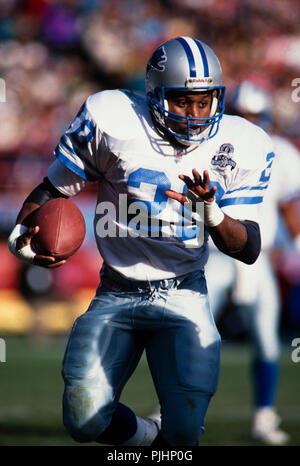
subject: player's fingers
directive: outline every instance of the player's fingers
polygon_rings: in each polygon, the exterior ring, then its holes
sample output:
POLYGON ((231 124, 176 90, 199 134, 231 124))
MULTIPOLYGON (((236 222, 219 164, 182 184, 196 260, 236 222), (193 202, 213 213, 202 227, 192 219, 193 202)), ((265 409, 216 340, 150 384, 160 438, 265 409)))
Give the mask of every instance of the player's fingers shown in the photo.
POLYGON ((165 193, 169 198, 174 199, 183 204, 188 201, 185 195, 181 194, 171 190, 166 190, 165 193))
POLYGON ((39 227, 37 226, 33 227, 28 228, 28 230, 17 238, 16 243, 16 250, 18 250, 30 244, 31 240, 35 234, 37 234, 39 230, 39 227))
POLYGON ((66 260, 61 260, 63 261, 56 262, 52 264, 49 265, 48 268, 56 268, 61 266, 65 264, 66 262, 66 260))
POLYGON ((198 171, 194 168, 192 171, 194 178, 196 186, 197 185, 202 185, 202 180, 201 176, 198 171))
POLYGON ((66 260, 56 261, 56 259, 52 256, 50 256, 36 255, 33 260, 34 265, 37 265, 43 267, 49 268, 53 268, 58 267, 62 265, 66 262, 66 260))
POLYGON ((44 264, 42 265, 52 264, 55 262, 55 258, 52 256, 46 256, 38 254, 35 255, 33 262, 37 265, 39 265, 44 264))
POLYGON ((203 185, 204 189, 207 189, 208 191, 209 187, 210 179, 209 174, 207 170, 204 170, 203 175, 203 185))
POLYGON ((27 231, 22 235, 20 235, 30 239, 39 232, 39 226, 32 226, 30 227, 29 227, 27 231))
POLYGON ((210 188, 210 193, 214 195, 215 195, 216 191, 217 191, 217 187, 216 186, 212 186, 211 190, 210 188))
POLYGON ((209 191, 206 196, 206 199, 205 200, 209 201, 209 202, 214 200, 215 192, 216 194, 217 189, 214 185, 209 191))
POLYGON ((184 181, 187 186, 189 189, 193 187, 194 185, 194 183, 189 176, 185 175, 179 175, 179 178, 183 181, 184 181))

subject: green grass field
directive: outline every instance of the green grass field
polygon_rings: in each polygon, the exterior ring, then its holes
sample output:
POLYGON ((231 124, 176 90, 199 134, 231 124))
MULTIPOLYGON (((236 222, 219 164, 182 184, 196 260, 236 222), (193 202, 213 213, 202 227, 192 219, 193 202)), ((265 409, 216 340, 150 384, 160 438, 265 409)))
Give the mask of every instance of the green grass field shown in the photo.
MULTIPOLYGON (((0 446, 74 446, 78 445, 69 438, 64 429, 61 419, 61 399, 63 385, 60 373, 66 339, 61 337, 48 339, 39 341, 27 338, 6 337, 6 362, 0 362, 1 393, 0 398, 0 446)), ((212 401, 206 419, 206 431, 201 440, 201 445, 217 446, 224 445, 234 445, 238 446, 257 445, 249 436, 251 413, 251 392, 249 384, 248 371, 249 353, 247 345, 237 344, 224 344, 219 389, 212 401)), ((281 375, 277 406, 283 421, 282 425, 291 435, 290 445, 300 445, 300 406, 299 399, 300 377, 300 363, 293 363, 291 359, 291 348, 286 346, 282 348, 281 375)), ((154 390, 145 359, 143 358, 123 393, 122 401, 134 408, 137 414, 145 416, 155 407, 156 401, 154 390)))

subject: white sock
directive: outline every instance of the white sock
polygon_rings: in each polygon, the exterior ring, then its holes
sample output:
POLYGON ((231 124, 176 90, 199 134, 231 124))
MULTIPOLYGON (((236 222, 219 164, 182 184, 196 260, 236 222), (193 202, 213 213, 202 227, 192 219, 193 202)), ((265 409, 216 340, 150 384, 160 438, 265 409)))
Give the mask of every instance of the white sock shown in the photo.
POLYGON ((151 419, 144 419, 136 416, 137 424, 137 429, 135 434, 129 439, 119 446, 150 446, 156 437, 158 433, 159 429, 158 425, 151 419))

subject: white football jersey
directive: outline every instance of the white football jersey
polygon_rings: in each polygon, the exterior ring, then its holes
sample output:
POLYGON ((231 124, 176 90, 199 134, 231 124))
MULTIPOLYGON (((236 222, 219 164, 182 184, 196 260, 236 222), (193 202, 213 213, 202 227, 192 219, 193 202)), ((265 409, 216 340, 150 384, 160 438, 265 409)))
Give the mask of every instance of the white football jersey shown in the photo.
POLYGON ((96 240, 101 256, 107 264, 128 278, 143 280, 155 280, 171 278, 204 267, 208 257, 208 233, 198 215, 189 215, 180 203, 166 196, 165 190, 170 189, 182 193, 186 191, 185 183, 177 177, 181 174, 193 177, 191 169, 195 168, 202 174, 205 169, 209 172, 211 183, 217 187, 216 200, 221 209, 233 218, 258 220, 258 210, 268 186, 274 154, 271 139, 262 129, 237 116, 223 115, 217 135, 194 148, 184 149, 171 145, 167 138, 158 132, 149 112, 145 96, 122 90, 110 90, 97 93, 89 97, 68 129, 62 137, 55 151, 57 159, 48 170, 48 176, 53 185, 66 195, 75 195, 91 183, 98 181, 98 198, 94 223, 96 240))
POLYGON ((300 195, 300 155, 297 149, 286 139, 276 135, 271 135, 274 146, 274 151, 276 155, 272 169, 272 174, 270 179, 270 183, 263 202, 260 207, 260 225, 262 240, 262 249, 269 249, 274 244, 278 222, 280 204, 287 202, 300 195))

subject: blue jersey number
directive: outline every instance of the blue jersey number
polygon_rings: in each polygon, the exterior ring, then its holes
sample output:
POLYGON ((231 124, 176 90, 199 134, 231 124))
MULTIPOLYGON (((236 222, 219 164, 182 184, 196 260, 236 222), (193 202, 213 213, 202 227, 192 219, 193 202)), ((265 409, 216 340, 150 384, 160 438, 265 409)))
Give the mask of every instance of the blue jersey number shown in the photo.
POLYGON ((164 190, 172 188, 170 181, 164 172, 142 168, 139 169, 131 173, 128 179, 128 186, 135 188, 141 189, 141 185, 144 184, 153 185, 155 190, 153 201, 149 201, 139 198, 133 199, 136 201, 141 201, 148 206, 148 212, 157 215, 165 209, 168 198, 165 194, 164 190))
MULTIPOLYGON (((132 199, 135 201, 141 201, 148 207, 148 213, 156 216, 162 212, 166 207, 168 200, 164 190, 171 189, 171 183, 168 177, 165 173, 160 171, 142 168, 140 168, 131 173, 128 179, 128 186, 140 189, 142 193, 142 185, 145 184, 152 185, 154 190, 153 200, 149 201, 141 198, 132 199)), ((176 228, 176 235, 183 241, 196 238, 199 232, 199 226, 194 225, 190 213, 182 206, 181 212, 178 216, 178 224, 176 228), (190 223, 186 221, 190 219, 190 223)), ((162 226, 159 226, 159 231, 161 231, 162 226)), ((184 193, 186 188, 185 186, 184 193)))
POLYGON ((275 155, 272 151, 271 153, 268 153, 266 157, 266 162, 267 160, 268 164, 265 170, 263 170, 263 171, 259 180, 259 181, 264 182, 268 182, 270 178, 271 174, 271 169, 273 161, 275 155))

